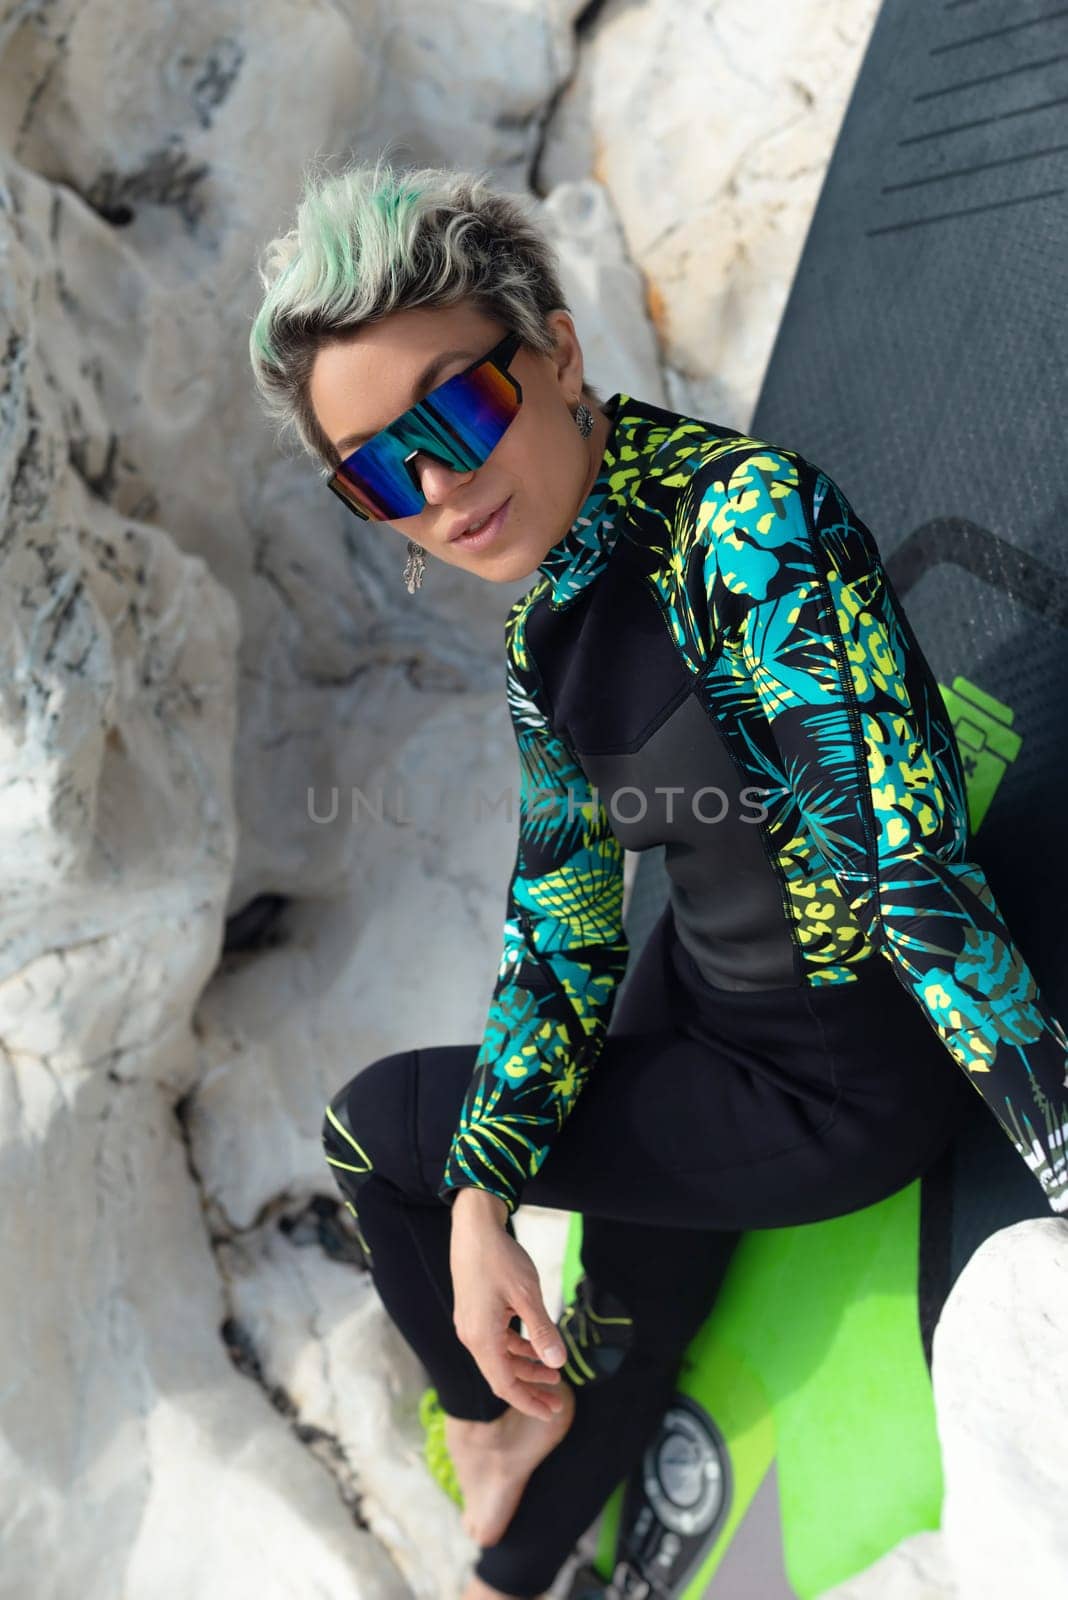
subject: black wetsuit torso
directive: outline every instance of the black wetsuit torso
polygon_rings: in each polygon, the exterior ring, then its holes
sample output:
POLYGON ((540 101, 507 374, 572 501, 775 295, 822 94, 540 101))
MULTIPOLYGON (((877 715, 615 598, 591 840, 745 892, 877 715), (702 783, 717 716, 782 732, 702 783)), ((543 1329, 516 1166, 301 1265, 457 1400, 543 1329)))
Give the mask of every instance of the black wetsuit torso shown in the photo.
POLYGON ((646 577, 651 553, 628 538, 620 541, 599 580, 561 611, 544 602, 532 607, 526 623, 527 646, 551 707, 551 725, 604 804, 613 834, 623 847, 636 852, 663 844, 678 934, 708 982, 725 989, 771 988, 804 982, 800 959, 783 910, 782 888, 760 830, 765 791, 739 766, 700 699, 696 677, 680 657, 646 577))

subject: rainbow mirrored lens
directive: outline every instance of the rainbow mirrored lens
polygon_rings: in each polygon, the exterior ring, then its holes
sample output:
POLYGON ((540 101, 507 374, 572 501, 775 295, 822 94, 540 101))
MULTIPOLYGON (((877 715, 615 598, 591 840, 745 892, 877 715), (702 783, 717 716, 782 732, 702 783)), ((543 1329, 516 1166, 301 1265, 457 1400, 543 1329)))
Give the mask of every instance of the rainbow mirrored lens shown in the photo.
POLYGON ((519 384, 494 361, 495 351, 511 345, 510 355, 518 345, 518 336, 511 335, 482 361, 449 379, 345 459, 327 484, 357 515, 377 520, 393 520, 418 514, 426 503, 408 466, 415 452, 430 454, 454 470, 467 471, 483 464, 516 416, 523 396, 519 384))

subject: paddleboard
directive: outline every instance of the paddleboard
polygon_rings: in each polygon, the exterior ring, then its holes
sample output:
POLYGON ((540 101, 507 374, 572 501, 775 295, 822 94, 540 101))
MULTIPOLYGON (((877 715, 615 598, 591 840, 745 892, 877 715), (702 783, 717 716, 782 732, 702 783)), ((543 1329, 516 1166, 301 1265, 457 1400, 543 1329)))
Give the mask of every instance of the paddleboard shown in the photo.
MULTIPOLYGON (((884 0, 847 107, 748 432, 801 452, 836 478, 871 531, 950 711, 966 775, 975 851, 1018 945, 1057 1014, 1068 1018, 1068 864, 1061 799, 1068 783, 1068 471, 1061 432, 1068 405, 1064 262, 1068 259, 1068 22, 1056 6, 1026 18, 1007 0, 952 0, 934 7, 884 0)), ((573 1575, 570 1600, 655 1596, 665 1600, 810 1600, 873 1563, 907 1536, 939 1525, 943 1487, 930 1376, 932 1334, 949 1289, 974 1251, 997 1228, 1050 1213, 1039 1187, 978 1094, 959 1136, 935 1169, 881 1204, 821 1224, 748 1233, 737 1247, 715 1307, 684 1355, 676 1394, 640 1463, 617 1487, 596 1526, 596 1555, 573 1575)), ((633 963, 668 894, 662 849, 642 854, 626 915, 633 963)), ((562 1283, 566 1301, 580 1275, 581 1215, 572 1216, 562 1283)))

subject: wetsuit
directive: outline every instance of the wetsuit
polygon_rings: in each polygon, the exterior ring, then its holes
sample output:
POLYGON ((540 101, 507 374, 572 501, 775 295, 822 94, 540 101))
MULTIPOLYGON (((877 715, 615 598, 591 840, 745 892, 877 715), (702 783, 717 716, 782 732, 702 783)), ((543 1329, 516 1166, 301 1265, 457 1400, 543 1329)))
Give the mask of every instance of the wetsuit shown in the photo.
POLYGON ((1068 1038, 1043 1001, 970 851, 965 786, 957 745, 937 684, 887 577, 874 539, 834 481, 797 453, 618 395, 609 402, 615 420, 598 479, 571 530, 548 552, 535 585, 511 608, 506 627, 509 699, 519 745, 523 786, 518 857, 509 890, 503 954, 486 1032, 444 1174, 443 1199, 468 1182, 494 1191, 514 1209, 526 1180, 539 1169, 596 1060, 627 955, 621 916, 623 851, 662 843, 680 937, 710 984, 731 990, 851 984, 871 959, 887 958, 950 1052, 991 1107, 1058 1212, 1068 1210, 1068 1038))
POLYGON ((876 1202, 922 1173, 951 1136, 969 1083, 983 1096, 1057 1212, 1068 1211, 1068 1038, 1042 998, 971 852, 963 772, 945 705, 865 526, 835 481, 797 452, 617 393, 601 470, 573 523, 506 619, 507 690, 520 764, 518 843, 488 1024, 478 1045, 428 1046, 372 1062, 334 1096, 323 1125, 326 1156, 364 1235, 381 1296, 455 1415, 490 1418, 503 1408, 452 1331, 448 1205, 464 1184, 492 1190, 514 1211, 520 1201, 582 1211, 584 1280, 561 1318, 580 1404, 570 1434, 536 1472, 502 1541, 482 1552, 478 1574, 508 1594, 539 1594, 655 1426, 685 1344, 707 1314, 740 1231, 812 1221, 876 1202), (670 897, 615 1006, 629 953, 622 922, 623 852, 664 845, 670 897))

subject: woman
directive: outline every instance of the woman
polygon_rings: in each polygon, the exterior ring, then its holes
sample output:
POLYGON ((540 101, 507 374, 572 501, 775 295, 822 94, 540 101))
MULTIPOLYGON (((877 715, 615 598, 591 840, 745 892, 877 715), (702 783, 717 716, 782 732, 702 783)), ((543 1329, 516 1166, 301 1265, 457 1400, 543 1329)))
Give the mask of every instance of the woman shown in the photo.
POLYGON ((549 245, 520 206, 469 175, 431 168, 394 173, 380 161, 308 187, 294 228, 268 250, 249 352, 267 410, 295 429, 348 509, 407 540, 409 589, 422 580, 426 554, 493 582, 533 578, 506 620, 506 684, 520 762, 518 846, 488 1024, 480 1044, 411 1048, 366 1065, 332 1097, 322 1128, 327 1159, 364 1239, 378 1293, 438 1388, 470 1533, 484 1546, 465 1597, 539 1595, 655 1429, 687 1343, 707 1315, 741 1231, 816 1221, 874 1203, 916 1179, 949 1140, 971 1083, 984 1096, 1058 1212, 1067 1209, 1065 1034, 1040 997, 969 848, 963 773, 939 690, 884 572, 875 541, 834 480, 795 451, 619 393, 603 403, 590 385, 549 245), (555 1327, 510 1219, 519 1201, 583 1213, 582 1282, 555 1327), (671 897, 615 1004, 629 953, 621 918, 623 852, 664 843, 671 897))

